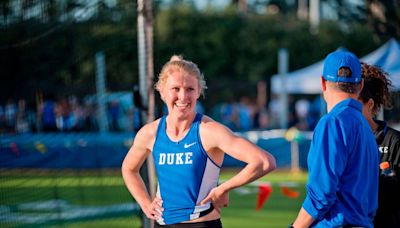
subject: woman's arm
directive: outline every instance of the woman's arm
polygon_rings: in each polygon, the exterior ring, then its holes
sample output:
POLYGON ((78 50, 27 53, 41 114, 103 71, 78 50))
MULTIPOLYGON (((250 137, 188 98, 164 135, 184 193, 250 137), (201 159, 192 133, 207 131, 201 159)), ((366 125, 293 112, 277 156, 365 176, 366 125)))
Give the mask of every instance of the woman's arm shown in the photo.
POLYGON ((161 216, 162 206, 161 208, 162 203, 160 199, 156 197, 152 202, 151 198, 141 177, 139 173, 140 169, 144 162, 151 152, 151 147, 154 143, 155 137, 155 129, 154 122, 150 124, 146 125, 136 134, 133 144, 130 149, 125 158, 122 165, 122 175, 126 186, 131 194, 135 199, 141 208, 148 218, 154 220, 161 216))
POLYGON ((228 191, 251 182, 267 174, 276 168, 276 163, 274 157, 266 151, 247 140, 235 134, 223 125, 216 122, 207 117, 206 116, 203 125, 200 129, 200 134, 203 146, 208 151, 220 151, 220 154, 224 152, 236 159, 237 159, 248 164, 237 174, 211 191, 209 195, 201 202, 203 203, 212 200, 213 202, 220 199, 228 191))

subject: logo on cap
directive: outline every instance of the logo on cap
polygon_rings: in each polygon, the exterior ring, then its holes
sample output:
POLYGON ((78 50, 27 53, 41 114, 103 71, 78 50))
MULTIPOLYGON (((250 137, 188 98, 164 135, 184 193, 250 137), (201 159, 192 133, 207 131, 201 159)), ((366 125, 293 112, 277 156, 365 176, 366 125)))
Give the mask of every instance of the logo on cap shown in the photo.
POLYGON ((338 82, 357 83, 361 82, 362 78, 361 73, 361 65, 358 59, 353 53, 345 51, 336 51, 329 54, 326 58, 324 64, 323 75, 324 79, 334 82, 338 82), (348 68, 351 72, 351 77, 342 77, 338 75, 338 70, 343 67, 348 68))

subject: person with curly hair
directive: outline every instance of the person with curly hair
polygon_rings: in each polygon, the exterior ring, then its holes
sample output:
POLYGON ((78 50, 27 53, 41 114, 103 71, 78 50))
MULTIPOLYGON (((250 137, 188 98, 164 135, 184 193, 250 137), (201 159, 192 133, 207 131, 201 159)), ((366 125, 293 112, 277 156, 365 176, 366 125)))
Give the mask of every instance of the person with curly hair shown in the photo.
POLYGON ((364 86, 359 96, 359 100, 363 103, 363 113, 375 135, 377 143, 379 147, 380 154, 381 168, 388 165, 391 170, 388 175, 380 174, 379 182, 378 209, 374 221, 374 226, 377 228, 400 227, 400 151, 400 132, 388 126, 386 122, 375 119, 382 107, 388 109, 392 108, 390 93, 390 89, 392 85, 388 74, 379 67, 362 63, 362 76, 364 80, 364 86))

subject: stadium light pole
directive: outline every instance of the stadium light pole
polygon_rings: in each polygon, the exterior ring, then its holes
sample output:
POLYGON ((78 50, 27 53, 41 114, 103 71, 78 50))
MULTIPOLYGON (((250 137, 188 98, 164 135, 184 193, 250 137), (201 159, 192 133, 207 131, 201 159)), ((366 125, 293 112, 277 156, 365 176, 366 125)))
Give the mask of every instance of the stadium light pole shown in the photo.
POLYGON ((283 129, 287 129, 288 125, 288 94, 286 86, 286 80, 288 69, 288 65, 289 57, 288 52, 286 48, 280 48, 278 51, 278 73, 281 80, 280 102, 280 128, 283 129))
MULTIPOLYGON (((155 107, 153 84, 154 75, 153 54, 153 25, 152 4, 152 0, 137 0, 137 12, 138 14, 137 19, 138 41, 138 53, 139 75, 139 91, 142 101, 147 110, 142 110, 142 121, 141 125, 145 122, 149 123, 155 119, 154 111, 155 107)), ((154 162, 152 156, 148 156, 140 171, 141 175, 144 180, 152 198, 156 195, 154 162)), ((149 220, 146 216, 143 216, 143 227, 153 227, 154 223, 149 220)))
POLYGON ((98 51, 95 56, 96 64, 96 97, 98 106, 97 111, 98 109, 97 116, 98 114, 99 127, 100 133, 105 133, 109 131, 107 118, 106 101, 106 73, 105 66, 106 68, 105 59, 105 55, 103 51, 98 51))
POLYGON ((309 5, 310 3, 309 12, 310 12, 309 15, 311 27, 311 32, 312 34, 316 34, 318 33, 318 29, 320 22, 320 0, 310 0, 309 5))

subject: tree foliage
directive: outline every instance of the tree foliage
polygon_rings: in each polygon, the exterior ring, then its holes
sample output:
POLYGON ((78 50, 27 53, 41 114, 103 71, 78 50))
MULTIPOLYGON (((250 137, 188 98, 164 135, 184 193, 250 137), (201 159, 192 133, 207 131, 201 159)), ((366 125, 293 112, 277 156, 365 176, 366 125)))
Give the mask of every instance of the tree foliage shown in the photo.
MULTIPOLYGON (((250 14, 244 15, 238 12, 236 8, 231 6, 219 12, 210 8, 201 11, 195 8, 193 4, 175 3, 165 9, 158 0, 155 5, 154 42, 154 65, 156 74, 172 54, 182 54, 186 58, 196 62, 205 75, 209 85, 210 103, 245 93, 254 94, 254 84, 261 80, 269 81, 270 76, 277 73, 277 49, 284 47, 290 51, 290 70, 298 69, 320 60, 329 52, 341 46, 346 47, 361 57, 385 42, 388 37, 379 38, 373 27, 355 21, 342 26, 335 21, 324 21, 320 24, 319 33, 315 34, 310 33, 309 22, 297 19, 293 14, 250 14)), ((19 16, 10 8, 12 0, 1 2, 0 46, 1 104, 9 96, 33 99, 38 91, 60 95, 76 94, 83 95, 95 92, 95 54, 102 50, 106 56, 108 89, 113 91, 120 90, 130 90, 138 81, 137 38, 136 25, 136 3, 130 0, 118 0, 114 6, 107 5, 105 0, 95 4, 90 2, 83 6, 81 1, 68 0, 66 5, 60 5, 60 1, 29 1, 43 4, 45 10, 38 17, 27 17, 28 8, 19 16)))

